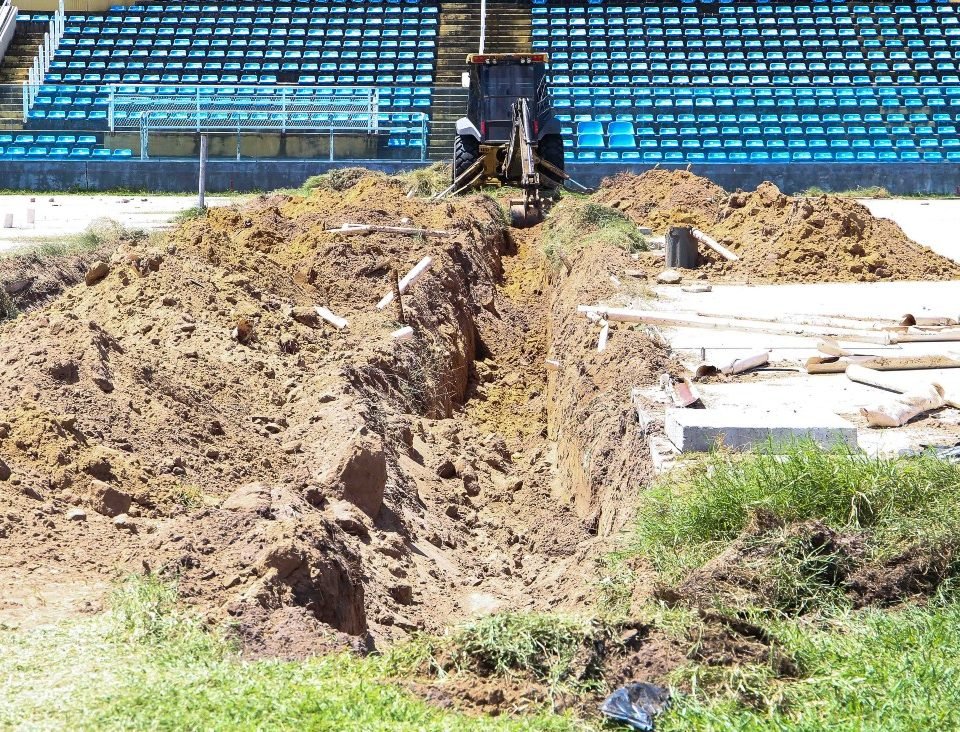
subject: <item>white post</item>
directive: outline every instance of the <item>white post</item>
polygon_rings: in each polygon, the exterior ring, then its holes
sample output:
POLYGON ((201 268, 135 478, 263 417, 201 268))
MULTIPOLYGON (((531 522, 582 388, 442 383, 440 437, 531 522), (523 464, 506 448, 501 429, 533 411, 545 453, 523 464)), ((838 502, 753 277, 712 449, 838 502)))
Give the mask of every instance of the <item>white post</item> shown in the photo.
POLYGON ((200 138, 200 155, 199 178, 199 184, 198 207, 205 210, 205 194, 207 165, 208 145, 208 136, 204 134, 200 138))
POLYGON ((479 53, 484 54, 486 17, 486 0, 481 0, 480 9, 481 16, 480 23, 480 30, 479 53))

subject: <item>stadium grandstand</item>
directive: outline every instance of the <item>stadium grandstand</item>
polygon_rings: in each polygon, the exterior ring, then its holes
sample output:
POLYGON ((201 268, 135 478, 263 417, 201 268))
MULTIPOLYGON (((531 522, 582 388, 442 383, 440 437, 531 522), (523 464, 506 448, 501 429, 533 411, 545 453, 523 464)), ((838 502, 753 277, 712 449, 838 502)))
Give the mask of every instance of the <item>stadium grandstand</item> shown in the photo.
POLYGON ((771 177, 771 170, 814 184, 829 175, 895 186, 901 176, 911 192, 955 187, 951 164, 960 163, 960 74, 957 64, 960 36, 958 5, 947 1, 900 4, 882 2, 656 1, 553 0, 468 2, 429 0, 280 0, 194 4, 123 5, 16 3, 5 0, 0 11, 0 167, 16 178, 42 162, 70 172, 70 165, 104 163, 157 165, 196 160, 200 134, 208 135, 212 160, 235 163, 235 180, 282 168, 292 176, 317 164, 409 165, 450 159, 455 119, 463 114, 467 93, 460 87, 465 57, 483 42, 487 52, 543 52, 549 55, 549 92, 562 129, 567 167, 579 177, 594 179, 615 170, 674 164, 712 170, 728 184, 738 175, 771 177))

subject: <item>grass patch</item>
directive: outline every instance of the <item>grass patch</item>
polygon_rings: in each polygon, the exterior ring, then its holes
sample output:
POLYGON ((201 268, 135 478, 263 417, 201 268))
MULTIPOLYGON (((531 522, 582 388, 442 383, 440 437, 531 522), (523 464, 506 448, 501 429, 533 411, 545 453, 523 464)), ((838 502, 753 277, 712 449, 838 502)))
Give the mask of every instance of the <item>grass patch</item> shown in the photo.
POLYGON ((476 718, 432 707, 413 696, 392 680, 390 664, 382 656, 361 659, 345 654, 292 663, 273 660, 244 661, 227 639, 177 608, 175 589, 154 579, 134 578, 123 583, 112 598, 110 612, 52 626, 19 630, 0 627, 0 676, 5 680, 0 695, 0 728, 95 730, 227 730, 250 729, 354 730, 442 730, 571 731, 589 728, 571 717, 550 714, 505 718, 476 718))
POLYGON ((693 693, 677 698, 673 707, 657 724, 659 732, 734 730, 850 730, 910 731, 958 729, 960 723, 960 604, 948 599, 925 607, 912 607, 895 612, 872 610, 838 615, 818 624, 782 623, 774 629, 786 651, 799 660, 805 672, 801 680, 777 680, 764 668, 715 669, 700 667, 685 671, 681 680, 693 693))
POLYGON ((345 167, 332 169, 326 173, 310 177, 302 184, 300 191, 307 192, 318 189, 341 192, 352 187, 361 179, 368 176, 382 175, 383 174, 363 167, 345 167))
POLYGON ((392 662, 400 670, 419 670, 436 675, 467 672, 482 676, 515 676, 534 680, 546 684, 552 693, 594 691, 602 688, 599 664, 591 661, 591 650, 596 642, 607 633, 607 627, 595 621, 564 615, 533 613, 499 613, 487 616, 458 628, 444 637, 425 637, 397 649, 392 655, 392 662))
POLYGON ((870 198, 887 199, 892 197, 889 191, 885 188, 881 186, 873 186, 851 189, 836 191, 828 191, 818 186, 812 186, 798 193, 801 196, 818 197, 826 195, 847 198, 870 198))
POLYGON ((205 217, 207 213, 207 209, 199 206, 194 206, 178 212, 173 218, 172 221, 177 224, 205 217))
POLYGON ((630 553, 647 555, 659 571, 674 577, 714 556, 743 530, 754 513, 762 508, 785 522, 819 519, 834 529, 868 529, 878 559, 916 544, 935 545, 960 535, 960 502, 955 501, 955 491, 960 482, 960 465, 945 462, 930 454, 916 457, 873 458, 841 446, 826 451, 809 442, 797 442, 779 456, 765 448, 744 457, 717 452, 685 476, 656 485, 642 497, 630 553))
MULTIPOLYGON (((650 562, 666 582, 682 579, 728 547, 741 534, 760 510, 787 524, 776 536, 760 535, 754 541, 778 547, 757 577, 765 591, 744 597, 773 598, 761 606, 754 601, 719 608, 764 628, 779 652, 794 661, 797 677, 779 675, 774 665, 761 662, 725 666, 690 664, 673 672, 674 704, 657 722, 658 732, 719 731, 903 730, 954 729, 960 727, 960 607, 956 578, 947 578, 926 602, 889 609, 852 610, 834 574, 844 558, 788 527, 815 520, 836 531, 863 538, 872 559, 881 560, 918 546, 955 546, 960 528, 960 510, 954 497, 960 482, 960 467, 928 454, 914 457, 872 458, 840 446, 824 450, 809 442, 798 442, 778 456, 767 447, 745 456, 717 452, 644 494, 630 545, 610 565, 612 599, 625 601, 623 582, 632 590, 633 577, 618 577, 633 561, 650 562)), ((684 605, 667 611, 655 604, 647 613, 654 625, 673 624, 683 633, 696 628, 696 619, 684 605)))
POLYGON ((620 211, 572 195, 555 208, 544 230, 543 243, 544 251, 549 260, 556 262, 582 248, 592 246, 617 246, 631 253, 649 250, 649 244, 633 222, 620 211))
POLYGON ((408 191, 412 191, 413 196, 430 197, 439 193, 449 187, 451 183, 451 165, 446 162, 438 162, 429 166, 412 169, 396 176, 407 186, 408 191))

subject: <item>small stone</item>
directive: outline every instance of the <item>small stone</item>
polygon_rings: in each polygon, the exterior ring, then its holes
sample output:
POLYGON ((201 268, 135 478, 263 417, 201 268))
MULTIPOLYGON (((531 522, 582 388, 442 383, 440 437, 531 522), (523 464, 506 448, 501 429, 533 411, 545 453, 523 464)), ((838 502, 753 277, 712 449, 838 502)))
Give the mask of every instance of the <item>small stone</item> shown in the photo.
POLYGON ((67 511, 66 516, 67 521, 85 521, 87 517, 86 512, 82 509, 78 508, 74 508, 67 511))
POLYGON ((292 319, 299 323, 312 327, 318 327, 320 324, 320 319, 313 307, 298 307, 292 308, 290 315, 292 319))
POLYGON ((406 584, 401 584, 388 589, 391 596, 398 604, 405 605, 409 605, 413 603, 413 591, 411 586, 406 584))
POLYGON ((101 260, 97 260, 88 270, 85 275, 85 281, 86 285, 91 286, 106 277, 110 270, 109 265, 101 260))
POLYGON ((8 465, 0 458, 0 481, 7 481, 12 476, 12 472, 8 465))
POLYGON ((266 514, 269 510, 271 503, 271 497, 269 488, 260 482, 252 482, 242 486, 232 493, 223 503, 221 507, 226 510, 243 511, 254 511, 261 514, 266 514))
POLYGON ((441 462, 436 471, 438 476, 442 479, 450 479, 455 477, 457 473, 455 465, 451 460, 448 459, 441 462))
POLYGON ((480 493, 480 485, 476 473, 472 469, 464 472, 462 477, 465 491, 469 497, 477 497, 480 493))
POLYGON ((136 522, 131 517, 126 514, 121 514, 115 517, 114 516, 112 523, 116 528, 134 533, 136 532, 137 528, 136 522))
POLYGON ((264 425, 264 429, 268 432, 272 434, 277 434, 283 430, 282 426, 273 422, 269 422, 264 425))
POLYGON ((222 586, 226 589, 228 589, 238 585, 242 582, 242 578, 238 574, 228 575, 222 578, 222 586))
POLYGON ((95 511, 104 515, 114 517, 120 515, 126 515, 130 508, 132 500, 129 495, 100 480, 95 479, 90 482, 87 494, 90 505, 95 511))
POLYGON ((656 281, 661 284, 679 284, 682 279, 682 275, 674 269, 668 269, 658 275, 656 281))
POLYGON ((681 287, 682 292, 697 293, 704 293, 712 291, 712 286, 709 284, 697 283, 695 284, 685 285, 681 287))
POLYGON ((299 441, 293 441, 282 444, 282 448, 285 454, 295 454, 301 452, 302 448, 302 443, 299 441))

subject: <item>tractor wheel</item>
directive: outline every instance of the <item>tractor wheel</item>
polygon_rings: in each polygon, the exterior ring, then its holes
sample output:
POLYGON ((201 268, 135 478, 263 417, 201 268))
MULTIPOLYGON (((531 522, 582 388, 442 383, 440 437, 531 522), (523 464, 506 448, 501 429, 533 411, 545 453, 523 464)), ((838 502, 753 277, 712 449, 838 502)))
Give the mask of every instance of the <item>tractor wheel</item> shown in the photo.
MULTIPOLYGON (((562 136, 558 134, 547 134, 540 140, 538 148, 538 156, 544 161, 564 171, 564 149, 562 136)), ((551 180, 556 180, 557 176, 551 171, 544 168, 540 171, 551 180)))
MULTIPOLYGON (((479 142, 476 138, 469 135, 459 135, 455 138, 454 145, 454 151, 452 171, 452 182, 456 182, 460 176, 475 164, 480 157, 479 142)), ((467 181, 460 181, 459 188, 467 181)))

